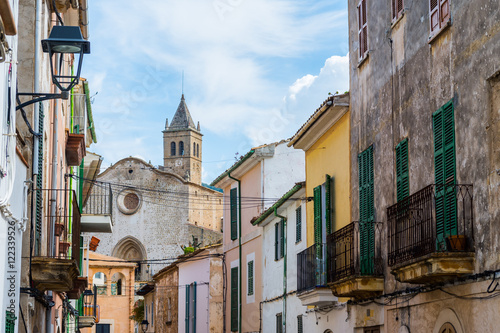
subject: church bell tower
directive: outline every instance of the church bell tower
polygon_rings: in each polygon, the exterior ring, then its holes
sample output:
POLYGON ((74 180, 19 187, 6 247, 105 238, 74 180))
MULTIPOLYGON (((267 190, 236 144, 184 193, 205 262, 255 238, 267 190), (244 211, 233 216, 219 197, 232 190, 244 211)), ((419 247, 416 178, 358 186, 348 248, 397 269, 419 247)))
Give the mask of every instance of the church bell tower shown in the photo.
POLYGON ((163 132, 164 160, 164 170, 178 175, 186 180, 197 184, 201 184, 202 143, 202 136, 199 123, 195 126, 185 101, 184 94, 182 94, 180 103, 170 125, 167 118, 165 128, 163 132))

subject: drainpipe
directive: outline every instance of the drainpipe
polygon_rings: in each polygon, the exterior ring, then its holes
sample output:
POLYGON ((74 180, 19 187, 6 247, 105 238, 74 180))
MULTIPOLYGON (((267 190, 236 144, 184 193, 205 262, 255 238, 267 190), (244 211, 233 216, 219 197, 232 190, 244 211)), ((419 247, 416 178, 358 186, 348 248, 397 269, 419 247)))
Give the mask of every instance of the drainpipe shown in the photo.
MULTIPOLYGON (((275 207, 274 210, 274 215, 282 219, 284 224, 284 233, 283 237, 284 243, 284 256, 283 287, 283 322, 286 323, 286 316, 287 284, 287 218, 284 216, 278 214, 277 211, 277 207, 275 207)), ((286 332, 286 325, 284 325, 284 332, 286 332)))
POLYGON ((239 316, 238 327, 238 332, 241 333, 242 315, 242 287, 241 289, 242 281, 242 259, 241 236, 241 184, 241 180, 232 177, 230 171, 228 174, 228 178, 232 179, 238 183, 238 230, 239 252, 239 303, 239 313, 238 318, 239 316))

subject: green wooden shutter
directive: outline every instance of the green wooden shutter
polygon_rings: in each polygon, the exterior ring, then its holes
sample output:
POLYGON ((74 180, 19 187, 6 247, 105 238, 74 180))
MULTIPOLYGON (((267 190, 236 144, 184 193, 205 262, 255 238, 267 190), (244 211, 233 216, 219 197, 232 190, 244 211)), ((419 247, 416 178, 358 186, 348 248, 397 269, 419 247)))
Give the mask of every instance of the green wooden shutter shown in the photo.
POLYGON ((331 213, 332 215, 331 208, 332 204, 331 195, 331 178, 327 173, 326 177, 325 186, 325 219, 326 231, 327 235, 331 233, 332 231, 332 218, 331 213))
POLYGON ((408 156, 408 139, 405 139, 396 146, 396 164, 397 186, 397 201, 400 201, 409 196, 409 179, 408 156))
POLYGON ((193 284, 193 320, 192 324, 193 328, 192 329, 192 333, 196 333, 196 321, 197 309, 196 311, 197 305, 197 284, 195 281, 193 284))
POLYGON ((301 210, 301 206, 299 206, 296 210, 296 242, 300 242, 301 240, 301 217, 302 213, 301 210))
POLYGON ((252 260, 253 261, 249 261, 247 265, 248 265, 248 295, 253 295, 254 293, 253 283, 254 279, 254 261, 252 260))
POLYGON ((436 242, 437 250, 442 250, 446 249, 446 245, 445 241, 447 236, 457 234, 457 209, 455 184, 456 172, 456 162, 454 120, 454 112, 452 100, 451 100, 433 114, 434 150, 435 175, 436 191, 435 197, 436 221, 436 242))
POLYGON ((275 260, 279 260, 279 223, 276 223, 275 226, 275 260))
POLYGON ((314 238, 315 244, 321 244, 322 242, 322 221, 321 210, 322 212, 321 205, 321 185, 316 187, 315 187, 313 191, 314 197, 314 238))
POLYGON ((371 146, 358 156, 359 172, 359 196, 360 206, 359 211, 360 219, 359 223, 360 241, 360 267, 362 275, 371 275, 374 271, 375 242, 374 237, 374 181, 373 158, 373 146, 371 146))
POLYGON ((231 234, 231 240, 233 240, 237 239, 237 223, 238 215, 237 192, 237 188, 232 188, 230 191, 230 212, 231 234))
POLYGON ((282 258, 284 257, 285 247, 285 220, 283 219, 281 219, 280 224, 280 241, 279 239, 280 245, 280 258, 282 258))
MULTIPOLYGON (((188 333, 189 333, 190 312, 190 285, 186 285, 186 301, 185 320, 185 332, 188 333)), ((147 318, 147 313, 146 316, 147 318)))
POLYGON ((303 319, 302 315, 298 315, 297 318, 297 332, 299 333, 303 333, 303 319))
POLYGON ((231 331, 237 331, 238 329, 238 267, 233 267, 235 268, 231 268, 231 331))

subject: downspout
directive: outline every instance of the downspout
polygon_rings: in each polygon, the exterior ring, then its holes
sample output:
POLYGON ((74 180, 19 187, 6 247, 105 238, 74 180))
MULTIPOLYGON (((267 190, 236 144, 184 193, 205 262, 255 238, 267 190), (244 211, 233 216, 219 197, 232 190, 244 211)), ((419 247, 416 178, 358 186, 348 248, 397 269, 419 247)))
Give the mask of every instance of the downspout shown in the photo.
MULTIPOLYGON (((283 238, 284 242, 284 261, 283 282, 283 322, 286 323, 286 316, 287 284, 287 218, 284 216, 278 214, 277 211, 277 207, 275 207, 274 210, 274 215, 282 219, 284 224, 283 238)), ((284 329, 283 333, 284 332, 286 332, 286 325, 283 325, 284 329)))
POLYGON ((228 178, 232 179, 238 183, 238 231, 239 253, 239 291, 239 299, 238 303, 239 308, 238 321, 238 332, 241 333, 242 315, 242 287, 241 289, 242 283, 242 259, 241 236, 241 215, 242 211, 241 206, 241 181, 231 176, 230 171, 228 174, 228 178))

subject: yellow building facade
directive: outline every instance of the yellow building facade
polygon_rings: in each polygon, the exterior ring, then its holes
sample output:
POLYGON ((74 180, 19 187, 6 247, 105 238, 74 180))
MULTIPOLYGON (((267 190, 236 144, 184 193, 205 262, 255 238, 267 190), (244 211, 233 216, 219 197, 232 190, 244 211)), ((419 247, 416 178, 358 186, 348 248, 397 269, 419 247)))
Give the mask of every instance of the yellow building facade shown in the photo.
MULTIPOLYGON (((322 215, 329 215, 329 226, 323 225, 330 233, 343 227, 351 222, 350 173, 350 157, 349 94, 331 96, 320 106, 294 136, 289 145, 305 151, 306 167, 306 197, 315 198, 314 190, 321 186, 323 197, 327 197, 326 188, 329 187, 330 200, 328 207, 322 208, 322 215)), ((306 212, 307 220, 307 245, 312 247, 318 239, 315 235, 315 225, 314 221, 315 215, 315 200, 310 200, 307 204, 306 212)), ((322 197, 323 207, 327 204, 327 199, 322 197)), ((322 230, 325 237, 327 230, 322 230)))

